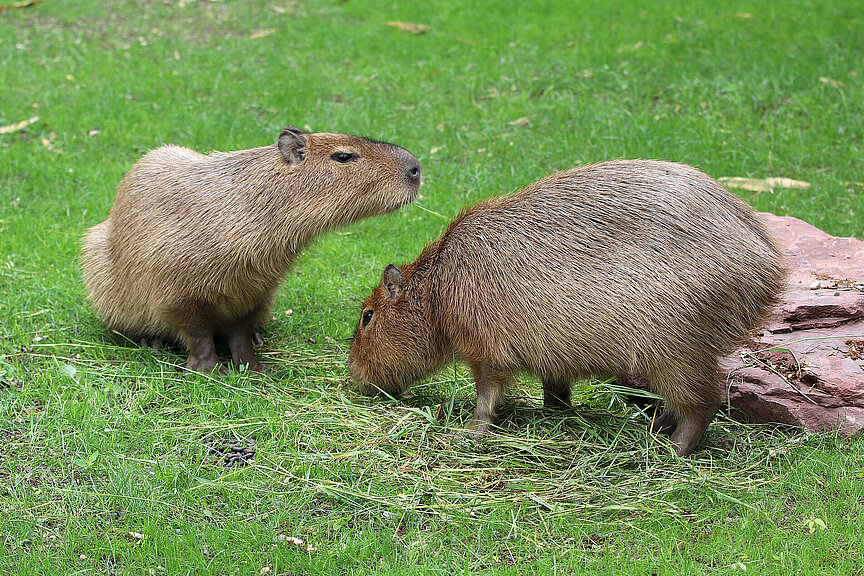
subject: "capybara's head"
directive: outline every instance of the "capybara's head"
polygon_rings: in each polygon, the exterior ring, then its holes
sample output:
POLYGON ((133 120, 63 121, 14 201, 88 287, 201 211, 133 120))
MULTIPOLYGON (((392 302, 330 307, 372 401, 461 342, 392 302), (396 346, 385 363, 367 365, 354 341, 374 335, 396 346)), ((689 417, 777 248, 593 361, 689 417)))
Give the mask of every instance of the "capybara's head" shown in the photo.
POLYGON ((310 209, 331 210, 342 215, 339 219, 347 222, 395 210, 414 201, 422 181, 421 167, 418 159, 407 150, 396 145, 352 135, 331 133, 308 133, 292 126, 286 126, 280 135, 276 145, 306 194, 310 194, 310 209))
POLYGON ((414 382, 430 374, 440 366, 443 360, 441 341, 427 319, 421 290, 411 285, 414 273, 412 264, 404 267, 406 273, 390 263, 383 272, 381 283, 364 303, 360 319, 353 338, 348 365, 351 376, 357 382, 362 393, 372 395, 382 392, 397 397, 414 382))

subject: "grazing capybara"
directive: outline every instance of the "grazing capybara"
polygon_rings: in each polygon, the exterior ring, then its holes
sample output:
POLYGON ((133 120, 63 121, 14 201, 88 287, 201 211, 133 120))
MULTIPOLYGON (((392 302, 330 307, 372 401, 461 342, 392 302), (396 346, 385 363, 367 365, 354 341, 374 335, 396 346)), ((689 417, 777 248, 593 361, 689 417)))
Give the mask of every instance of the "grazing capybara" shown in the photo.
POLYGON ((163 339, 181 342, 188 348, 188 368, 208 373, 218 366, 213 335, 226 337, 235 364, 262 369, 254 350, 255 328, 268 317, 276 288, 299 253, 316 236, 328 230, 370 216, 390 212, 415 200, 421 183, 421 165, 415 156, 399 146, 351 135, 328 133, 307 133, 290 126, 282 131, 276 144, 241 151, 201 154, 179 146, 162 146, 143 155, 121 182, 107 221, 90 228, 84 239, 82 262, 88 297, 109 328, 148 345, 158 346, 163 339))
POLYGON ((652 428, 670 433, 678 456, 690 454, 713 417, 723 394, 718 358, 733 351, 763 319, 777 299, 786 275, 783 258, 771 235, 749 207, 704 173, 683 164, 646 160, 617 160, 567 170, 542 179, 509 196, 487 200, 459 214, 441 237, 427 245, 415 262, 386 267, 380 284, 365 302, 350 352, 349 371, 364 393, 385 392, 394 396, 456 357, 470 364, 477 390, 477 407, 468 429, 479 435, 487 431, 502 393, 515 372, 529 373, 542 379, 546 407, 569 407, 571 380, 591 376, 644 377, 665 402, 665 411, 652 428))

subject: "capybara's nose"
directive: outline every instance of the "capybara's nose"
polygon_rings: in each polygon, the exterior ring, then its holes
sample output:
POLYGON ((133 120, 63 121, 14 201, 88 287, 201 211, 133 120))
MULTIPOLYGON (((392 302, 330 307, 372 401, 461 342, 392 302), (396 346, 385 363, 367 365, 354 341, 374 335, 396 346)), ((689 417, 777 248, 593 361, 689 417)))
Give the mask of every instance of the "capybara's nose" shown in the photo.
POLYGON ((421 169, 419 163, 415 163, 408 168, 407 175, 410 181, 415 182, 420 182, 422 174, 421 169))

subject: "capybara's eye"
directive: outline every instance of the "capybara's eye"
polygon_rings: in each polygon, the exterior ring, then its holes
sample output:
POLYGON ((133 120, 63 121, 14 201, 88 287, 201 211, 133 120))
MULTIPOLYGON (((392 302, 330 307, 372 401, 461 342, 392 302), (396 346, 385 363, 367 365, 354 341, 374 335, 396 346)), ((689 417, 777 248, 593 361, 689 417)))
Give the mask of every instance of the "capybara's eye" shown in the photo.
POLYGON ((371 320, 373 315, 373 311, 372 310, 368 310, 362 313, 362 324, 364 327, 368 325, 371 320))
POLYGON ((336 152, 331 155, 331 159, 337 162, 342 163, 347 163, 354 160, 358 159, 359 155, 346 152, 336 152))

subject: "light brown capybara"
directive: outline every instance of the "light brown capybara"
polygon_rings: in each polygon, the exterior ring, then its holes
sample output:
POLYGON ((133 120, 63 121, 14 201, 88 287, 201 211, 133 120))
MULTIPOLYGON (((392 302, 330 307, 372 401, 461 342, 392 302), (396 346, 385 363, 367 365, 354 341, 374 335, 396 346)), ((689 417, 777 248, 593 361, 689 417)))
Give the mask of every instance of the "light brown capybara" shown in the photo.
POLYGON ((362 392, 398 395, 411 383, 434 372, 456 356, 470 364, 477 388, 477 407, 468 430, 482 435, 492 422, 499 399, 516 371, 538 376, 543 382, 545 406, 569 407, 571 380, 591 376, 644 377, 665 402, 665 411, 652 427, 670 434, 678 456, 691 453, 714 416, 722 396, 719 356, 732 352, 765 317, 781 291, 786 272, 783 257, 771 235, 749 206, 702 172, 687 165, 652 160, 617 160, 567 170, 542 179, 509 196, 490 199, 460 213, 441 237, 427 245, 415 262, 385 268, 380 284, 365 302, 350 350, 349 370, 362 392))
POLYGON ((421 165, 415 156, 399 146, 351 135, 328 133, 307 133, 290 126, 282 131, 276 144, 245 150, 204 155, 179 146, 162 146, 143 155, 121 182, 107 220, 89 229, 84 239, 82 262, 88 297, 109 328, 148 345, 158 346, 164 339, 185 343, 189 354, 187 367, 207 373, 219 366, 213 336, 226 337, 235 364, 262 369, 254 350, 255 328, 268 316, 277 287, 300 251, 316 236, 328 230, 370 216, 387 213, 414 201, 421 183, 421 165))

